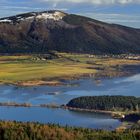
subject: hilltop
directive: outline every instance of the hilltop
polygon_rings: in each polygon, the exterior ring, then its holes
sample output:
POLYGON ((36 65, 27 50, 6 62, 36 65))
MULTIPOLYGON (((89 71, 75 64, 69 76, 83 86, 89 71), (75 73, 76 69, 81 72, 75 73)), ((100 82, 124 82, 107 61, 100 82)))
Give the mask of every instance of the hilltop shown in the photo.
POLYGON ((0 20, 0 53, 46 53, 51 50, 61 52, 80 53, 105 54, 140 54, 140 29, 136 29, 114 24, 110 24, 95 20, 90 18, 72 14, 65 13, 60 11, 54 10, 55 11, 32 12, 18 15, 10 17, 2 18, 0 20))

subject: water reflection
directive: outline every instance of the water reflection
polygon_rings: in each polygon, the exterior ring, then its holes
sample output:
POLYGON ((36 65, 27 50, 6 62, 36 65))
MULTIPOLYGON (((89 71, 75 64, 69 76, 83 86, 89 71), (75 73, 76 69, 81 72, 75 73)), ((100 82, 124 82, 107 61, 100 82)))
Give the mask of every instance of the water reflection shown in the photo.
POLYGON ((6 101, 13 102, 19 102, 17 103, 29 102, 33 104, 55 103, 60 104, 65 104, 70 100, 73 98, 81 96, 85 96, 104 95, 131 95, 139 97, 140 95, 140 86, 139 88, 140 80, 140 75, 130 76, 132 77, 121 78, 107 79, 100 81, 100 84, 96 84, 96 82, 92 79, 83 79, 71 81, 68 82, 71 84, 78 85, 80 86, 61 86, 51 87, 47 86, 29 87, 18 87, 10 85, 0 85, 0 102, 8 102, 6 101))
POLYGON ((84 112, 84 113, 81 112, 71 111, 60 109, 56 109, 38 108, 39 107, 35 108, 34 107, 30 108, 18 107, 19 108, 11 107, 0 107, 0 119, 3 120, 14 120, 27 122, 28 121, 35 122, 48 123, 52 123, 59 124, 65 126, 65 125, 81 127, 89 128, 104 129, 112 130, 119 126, 122 123, 117 120, 113 119, 109 116, 109 115, 97 113, 84 112))

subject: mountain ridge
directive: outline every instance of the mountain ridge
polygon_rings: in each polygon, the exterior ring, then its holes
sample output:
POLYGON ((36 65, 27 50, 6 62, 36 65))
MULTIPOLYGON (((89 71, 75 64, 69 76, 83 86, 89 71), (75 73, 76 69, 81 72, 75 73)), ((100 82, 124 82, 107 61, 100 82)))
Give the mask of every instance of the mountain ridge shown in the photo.
POLYGON ((140 54, 140 29, 133 28, 115 24, 111 24, 100 21, 83 16, 65 13, 58 10, 53 10, 49 11, 37 12, 32 12, 4 18, 0 18, 0 53, 46 53, 53 50, 60 52, 81 53, 104 54, 140 54))

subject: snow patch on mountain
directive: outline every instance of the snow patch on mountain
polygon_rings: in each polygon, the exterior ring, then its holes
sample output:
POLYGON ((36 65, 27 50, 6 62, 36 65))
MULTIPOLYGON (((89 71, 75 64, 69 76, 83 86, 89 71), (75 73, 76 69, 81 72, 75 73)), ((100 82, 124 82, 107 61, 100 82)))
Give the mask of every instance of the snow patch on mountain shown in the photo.
POLYGON ((39 19, 38 20, 40 19, 45 20, 52 20, 57 21, 62 20, 62 18, 67 14, 62 13, 64 12, 56 11, 51 12, 49 11, 45 11, 47 12, 42 12, 38 13, 37 11, 35 14, 35 12, 27 14, 28 15, 19 15, 12 17, 4 18, 0 19, 0 22, 5 22, 12 23, 18 21, 16 22, 27 20, 39 19))
POLYGON ((0 21, 1 22, 8 22, 8 23, 12 21, 7 19, 3 19, 1 20, 0 21))
POLYGON ((57 21, 62 19, 64 16, 64 14, 60 12, 56 12, 52 13, 42 13, 36 16, 37 19, 46 19, 44 20, 51 19, 57 21))

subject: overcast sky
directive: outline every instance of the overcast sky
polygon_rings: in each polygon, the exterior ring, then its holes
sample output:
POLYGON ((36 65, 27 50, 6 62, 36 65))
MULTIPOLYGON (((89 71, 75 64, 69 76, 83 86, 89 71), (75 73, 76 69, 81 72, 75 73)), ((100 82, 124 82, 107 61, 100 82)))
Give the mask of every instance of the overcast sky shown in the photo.
POLYGON ((20 13, 33 11, 37 11, 48 10, 57 9, 70 13, 85 15, 105 22, 114 23, 120 24, 137 28, 140 28, 140 0, 0 0, 0 17, 2 17, 14 15, 20 13))

